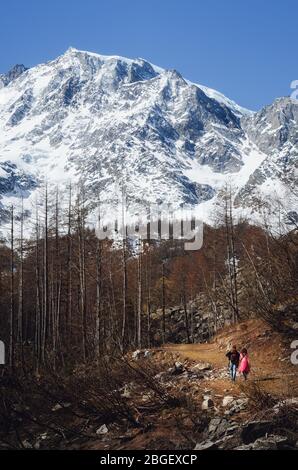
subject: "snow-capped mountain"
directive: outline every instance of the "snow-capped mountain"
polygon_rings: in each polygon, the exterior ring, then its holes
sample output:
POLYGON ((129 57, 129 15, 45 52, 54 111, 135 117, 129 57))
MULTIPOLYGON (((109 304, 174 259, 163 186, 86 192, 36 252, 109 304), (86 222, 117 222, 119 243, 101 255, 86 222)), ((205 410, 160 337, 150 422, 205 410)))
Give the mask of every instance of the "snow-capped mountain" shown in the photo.
MULTIPOLYGON (((6 75, 0 75, 0 189, 2 221, 5 222, 7 206, 23 197, 25 206, 29 212, 37 189, 46 179, 52 185, 59 185, 63 189, 68 181, 84 181, 86 196, 91 205, 97 205, 98 199, 114 201, 124 187, 129 203, 162 202, 175 204, 187 203, 197 208, 197 213, 209 222, 212 218, 213 208, 219 190, 228 182, 232 182, 236 192, 235 204, 247 214, 258 214, 259 207, 256 201, 271 194, 276 190, 283 195, 296 185, 294 171, 297 165, 297 127, 298 105, 288 98, 282 98, 257 113, 242 108, 219 92, 187 81, 176 70, 164 70, 142 59, 133 60, 117 56, 104 56, 70 48, 61 56, 50 62, 28 69, 19 65, 6 75)), ((287 200, 286 211, 293 213, 298 199, 292 193, 287 200)))

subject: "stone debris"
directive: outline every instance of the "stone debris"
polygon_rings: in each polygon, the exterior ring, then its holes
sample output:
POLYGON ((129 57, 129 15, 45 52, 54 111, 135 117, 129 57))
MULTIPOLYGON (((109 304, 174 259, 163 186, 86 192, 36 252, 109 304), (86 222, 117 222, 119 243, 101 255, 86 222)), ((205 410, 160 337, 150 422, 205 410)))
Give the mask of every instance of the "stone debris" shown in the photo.
POLYGON ((106 425, 104 423, 98 430, 97 428, 96 434, 99 435, 103 435, 108 433, 108 429, 106 425))

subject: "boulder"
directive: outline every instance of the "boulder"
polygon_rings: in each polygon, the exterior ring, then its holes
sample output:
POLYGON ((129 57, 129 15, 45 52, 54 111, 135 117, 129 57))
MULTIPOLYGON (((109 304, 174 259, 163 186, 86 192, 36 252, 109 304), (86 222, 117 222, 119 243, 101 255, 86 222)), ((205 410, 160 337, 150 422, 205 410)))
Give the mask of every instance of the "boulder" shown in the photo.
POLYGON ((228 410, 226 410, 224 414, 227 416, 231 416, 235 414, 240 412, 246 408, 248 401, 248 399, 244 398, 246 399, 239 399, 234 401, 231 405, 230 407, 228 404, 228 410))
POLYGON ((223 450, 223 449, 230 450, 234 447, 232 443, 234 439, 233 435, 226 435, 222 437, 219 440, 215 441, 215 443, 218 447, 218 449, 223 450))
POLYGON ((212 399, 210 398, 212 397, 208 397, 203 400, 205 401, 203 401, 201 406, 202 410, 206 410, 211 408, 214 407, 214 403, 212 399))
POLYGON ((160 372, 154 376, 154 379, 159 381, 162 382, 166 381, 167 377, 168 377, 168 373, 164 371, 162 371, 160 372))
POLYGON ((58 403, 52 407, 52 410, 53 412, 61 410, 63 408, 61 404, 58 403))
POLYGON ((219 417, 211 419, 211 420, 209 424, 208 431, 210 435, 210 437, 218 439, 224 436, 230 435, 234 433, 238 428, 239 430, 239 426, 237 423, 231 422, 225 418, 224 418, 219 417))
POLYGON ((139 350, 137 350, 133 352, 132 355, 132 359, 137 360, 139 359, 141 355, 141 351, 139 350))
POLYGON ((236 450, 283 450, 293 448, 287 437, 278 435, 269 435, 257 439, 257 440, 249 444, 239 446, 234 449, 236 450))
POLYGON ((191 379, 204 379, 205 377, 203 373, 202 372, 198 372, 188 371, 188 377, 191 379))
POLYGON ((292 397, 294 398, 290 398, 282 400, 276 404, 273 408, 274 410, 278 410, 283 407, 285 406, 289 406, 298 407, 298 398, 296 397, 292 397))
POLYGON ((200 451, 207 450, 214 450, 218 449, 218 446, 212 441, 208 440, 201 443, 197 443, 194 450, 200 451))
POLYGON ((234 401, 235 400, 233 396, 226 396, 223 398, 222 405, 224 407, 226 407, 232 404, 234 401))
POLYGON ((27 449, 32 449, 34 447, 28 440, 24 440, 22 443, 24 448, 27 449))
POLYGON ((121 397, 124 398, 128 399, 129 398, 131 397, 131 391, 127 384, 124 387, 122 394, 121 392, 121 397))
POLYGON ((196 372, 201 371, 199 372, 211 370, 212 369, 212 365, 208 363, 199 363, 193 366, 192 366, 190 370, 195 373, 196 372))
POLYGON ((150 401, 152 397, 150 393, 145 393, 147 394, 142 395, 142 401, 145 402, 150 401))
MULTIPOLYGON (((212 434, 216 431, 222 420, 222 418, 218 417, 211 419, 211 420, 209 424, 208 431, 208 433, 212 434)), ((227 421, 226 419, 225 421, 227 421)))
POLYGON ((104 434, 108 433, 108 429, 106 425, 104 423, 98 430, 97 428, 96 434, 99 435, 104 435, 104 434))
POLYGON ((183 373, 184 371, 184 367, 182 363, 178 361, 176 363, 175 361, 174 367, 170 369, 171 374, 174 375, 178 375, 183 373))
POLYGON ((209 393, 205 394, 202 395, 204 401, 205 400, 209 400, 207 399, 211 398, 211 394, 209 393))

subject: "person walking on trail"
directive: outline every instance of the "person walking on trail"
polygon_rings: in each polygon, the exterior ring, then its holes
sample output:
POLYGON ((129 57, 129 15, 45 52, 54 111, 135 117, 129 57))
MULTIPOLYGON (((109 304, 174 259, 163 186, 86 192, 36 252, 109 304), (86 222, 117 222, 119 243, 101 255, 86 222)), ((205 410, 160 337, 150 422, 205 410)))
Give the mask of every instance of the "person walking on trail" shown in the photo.
POLYGON ((248 353, 246 348, 244 348, 241 350, 240 359, 239 372, 243 374, 244 380, 247 380, 247 377, 250 371, 250 366, 248 357, 248 353))
POLYGON ((229 350, 225 357, 228 357, 229 361, 230 376, 231 376, 232 381, 235 381, 236 379, 237 369, 239 365, 240 358, 240 354, 237 350, 236 346, 234 345, 230 351, 229 350))
MULTIPOLYGON (((226 357, 228 357, 228 353, 232 350, 232 344, 230 341, 227 345, 226 350, 226 357)), ((228 372, 230 375, 230 359, 228 362, 228 372)))

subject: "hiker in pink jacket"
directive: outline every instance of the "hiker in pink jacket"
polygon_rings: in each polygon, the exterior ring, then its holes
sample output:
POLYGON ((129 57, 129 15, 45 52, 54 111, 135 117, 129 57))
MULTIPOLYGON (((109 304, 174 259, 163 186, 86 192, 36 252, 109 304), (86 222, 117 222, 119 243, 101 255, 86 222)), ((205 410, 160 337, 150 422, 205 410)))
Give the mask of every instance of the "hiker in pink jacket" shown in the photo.
POLYGON ((247 377, 250 370, 249 360, 248 357, 248 353, 246 348, 241 349, 240 360, 239 369, 238 367, 239 372, 242 372, 244 379, 247 380, 247 377))

